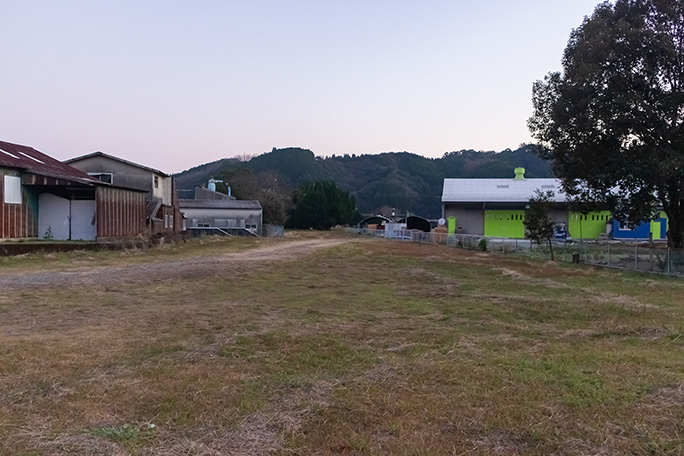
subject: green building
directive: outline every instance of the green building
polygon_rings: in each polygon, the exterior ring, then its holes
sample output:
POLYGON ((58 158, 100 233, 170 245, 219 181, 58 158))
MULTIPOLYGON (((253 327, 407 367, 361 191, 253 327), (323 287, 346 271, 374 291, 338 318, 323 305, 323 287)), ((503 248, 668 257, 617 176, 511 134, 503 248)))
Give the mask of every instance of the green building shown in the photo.
MULTIPOLYGON (((559 179, 549 178, 524 178, 524 168, 516 168, 514 177, 509 179, 493 178, 469 178, 445 179, 442 196, 442 216, 447 221, 448 233, 519 239, 525 238, 524 218, 527 204, 537 191, 553 191, 555 204, 549 215, 571 239, 600 239, 613 237, 616 224, 609 211, 599 211, 584 213, 571 211, 559 179)), ((640 239, 651 234, 654 239, 665 239, 666 220, 661 218, 652 222, 649 227, 625 233, 633 239, 640 239)), ((626 238, 622 228, 615 238, 626 238)))

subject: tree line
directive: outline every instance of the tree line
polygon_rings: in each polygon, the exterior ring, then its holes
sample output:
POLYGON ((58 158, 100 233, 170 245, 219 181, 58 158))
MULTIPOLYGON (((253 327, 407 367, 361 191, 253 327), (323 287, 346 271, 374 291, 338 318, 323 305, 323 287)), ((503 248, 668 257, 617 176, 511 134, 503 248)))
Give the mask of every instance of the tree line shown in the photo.
POLYGON ((394 207, 398 213, 410 212, 429 218, 438 218, 441 214, 441 196, 444 178, 491 177, 512 178, 514 168, 519 166, 526 167, 526 177, 551 177, 550 164, 535 155, 531 146, 522 146, 515 150, 508 149, 500 152, 465 150, 449 152, 438 158, 428 158, 405 152, 395 152, 372 155, 346 155, 330 157, 315 156, 311 150, 298 148, 276 149, 245 161, 227 159, 199 166, 175 176, 179 188, 191 189, 196 185, 205 185, 210 177, 224 179, 241 199, 247 193, 267 206, 272 205, 271 213, 280 213, 280 219, 287 216, 279 208, 286 202, 291 201, 291 193, 300 186, 310 182, 330 180, 355 197, 359 211, 364 214, 386 214, 394 207), (240 190, 244 186, 248 191, 240 190))

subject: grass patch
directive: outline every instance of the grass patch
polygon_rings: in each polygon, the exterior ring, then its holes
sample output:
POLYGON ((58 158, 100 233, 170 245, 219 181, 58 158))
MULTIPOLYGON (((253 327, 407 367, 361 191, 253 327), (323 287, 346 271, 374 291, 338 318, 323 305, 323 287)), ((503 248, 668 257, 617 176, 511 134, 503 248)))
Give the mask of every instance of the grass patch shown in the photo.
POLYGON ((133 446, 137 445, 154 434, 156 426, 152 424, 142 426, 138 426, 127 424, 119 426, 105 426, 93 428, 91 432, 93 436, 101 437, 125 444, 127 446, 133 446))
POLYGON ((335 233, 296 232, 279 241, 255 239, 207 240, 170 249, 128 253, 69 254, 40 270, 26 258, 2 265, 4 274, 18 278, 37 273, 41 283, 6 288, 0 301, 4 332, 0 333, 0 454, 483 454, 682 454, 684 383, 683 281, 432 246, 345 237, 335 233), (69 280, 51 284, 67 267, 69 280))

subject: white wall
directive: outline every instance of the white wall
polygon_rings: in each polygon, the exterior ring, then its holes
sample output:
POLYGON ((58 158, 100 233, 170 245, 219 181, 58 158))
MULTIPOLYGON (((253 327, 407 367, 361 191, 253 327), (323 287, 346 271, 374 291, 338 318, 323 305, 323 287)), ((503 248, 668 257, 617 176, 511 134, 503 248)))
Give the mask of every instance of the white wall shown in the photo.
POLYGON ((95 220, 96 204, 96 200, 71 200, 71 240, 83 240, 92 241, 96 239, 97 231, 97 225, 95 220))
POLYGON ((152 184, 152 192, 153 196, 161 199, 163 203, 168 205, 172 205, 173 201, 172 188, 172 177, 166 177, 156 174, 151 174, 152 184), (154 177, 157 176, 158 182, 158 186, 154 188, 154 177))

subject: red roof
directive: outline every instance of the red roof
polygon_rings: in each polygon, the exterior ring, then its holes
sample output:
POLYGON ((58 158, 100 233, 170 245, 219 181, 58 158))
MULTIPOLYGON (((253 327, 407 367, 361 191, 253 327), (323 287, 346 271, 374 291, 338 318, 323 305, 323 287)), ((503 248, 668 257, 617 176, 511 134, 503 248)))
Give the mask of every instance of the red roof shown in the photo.
POLYGON ((59 161, 28 146, 19 145, 2 141, 0 141, 0 166, 22 169, 35 174, 69 180, 79 182, 86 184, 101 184, 101 182, 93 178, 87 174, 59 161))

